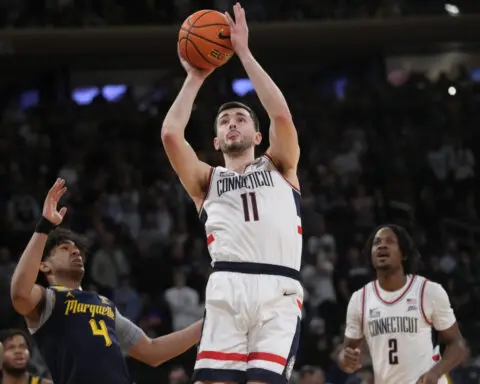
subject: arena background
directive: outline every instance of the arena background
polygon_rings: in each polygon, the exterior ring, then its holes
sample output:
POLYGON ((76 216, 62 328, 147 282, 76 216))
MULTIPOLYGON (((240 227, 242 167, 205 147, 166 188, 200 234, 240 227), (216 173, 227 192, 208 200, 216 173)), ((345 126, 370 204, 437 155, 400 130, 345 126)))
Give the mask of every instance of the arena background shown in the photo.
MULTIPOLYGON (((480 195, 475 159, 480 158, 480 56, 478 52, 480 32, 480 1, 456 0, 453 4, 435 0, 245 0, 252 51, 280 86, 290 104, 300 136, 302 156, 299 172, 303 194, 304 249, 302 274, 306 292, 302 339, 292 382, 306 384, 373 383, 368 362, 358 375, 342 375, 333 360, 341 341, 345 310, 350 294, 370 279, 369 264, 360 252, 367 234, 377 223, 394 222, 407 226, 420 246, 423 260, 421 273, 446 287, 471 351, 470 361, 451 375, 455 384, 480 382, 480 319, 475 310, 480 306, 480 195)), ((203 229, 196 217, 195 209, 169 166, 160 141, 160 124, 184 77, 176 55, 176 34, 183 19, 195 10, 206 8, 225 10, 232 5, 230 0, 96 0, 1 0, 0 13, 0 328, 25 327, 22 319, 13 312, 9 297, 9 282, 14 266, 40 215, 43 197, 57 174, 66 179, 70 188, 64 203, 69 207, 67 226, 88 236, 92 244, 84 287, 104 293, 115 301, 122 312, 153 337, 181 328, 201 317, 205 283, 210 269, 203 229)), ((222 158, 212 148, 213 120, 217 105, 235 98, 254 106, 266 130, 266 118, 237 58, 210 76, 199 96, 186 134, 202 158, 218 165, 222 158)), ((129 366, 136 383, 187 383, 195 356, 195 349, 155 370, 129 359, 129 366)), ((39 355, 33 355, 32 371, 46 373, 39 355)))

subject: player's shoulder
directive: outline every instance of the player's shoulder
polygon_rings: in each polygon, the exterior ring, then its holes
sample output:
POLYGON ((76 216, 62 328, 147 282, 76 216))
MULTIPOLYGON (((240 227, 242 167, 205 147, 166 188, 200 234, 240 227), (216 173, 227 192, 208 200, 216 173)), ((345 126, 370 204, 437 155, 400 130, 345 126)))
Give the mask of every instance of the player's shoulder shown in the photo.
POLYGON ((424 295, 427 296, 442 296, 447 294, 445 289, 440 283, 424 278, 423 283, 423 287, 424 295))
POLYGON ((100 301, 104 305, 115 307, 115 303, 114 305, 113 301, 106 297, 97 293, 95 293, 100 301))
POLYGON ((373 283, 374 282, 369 282, 364 285, 364 286, 357 290, 352 293, 351 298, 350 300, 354 300, 363 301, 367 292, 367 291, 369 288, 373 283))

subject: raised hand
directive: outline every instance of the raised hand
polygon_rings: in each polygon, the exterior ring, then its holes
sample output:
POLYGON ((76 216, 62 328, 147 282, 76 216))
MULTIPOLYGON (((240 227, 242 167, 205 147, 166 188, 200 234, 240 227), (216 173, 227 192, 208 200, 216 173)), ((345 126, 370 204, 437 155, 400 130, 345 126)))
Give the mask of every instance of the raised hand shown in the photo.
POLYGON ((49 191, 45 199, 42 213, 43 217, 55 225, 59 225, 62 221, 67 211, 67 207, 63 207, 58 211, 58 205, 59 201, 68 189, 65 185, 65 180, 58 178, 54 184, 49 191))
POLYGON ((233 6, 234 20, 227 11, 225 15, 228 21, 230 27, 231 35, 230 40, 231 38, 232 45, 236 53, 240 56, 244 53, 246 53, 249 51, 248 42, 248 36, 249 32, 244 9, 238 2, 233 6))
POLYGON ((203 81, 204 80, 215 70, 213 69, 208 69, 210 70, 197 68, 193 66, 184 59, 180 53, 180 51, 178 48, 178 55, 181 63, 183 67, 189 76, 199 79, 203 81))

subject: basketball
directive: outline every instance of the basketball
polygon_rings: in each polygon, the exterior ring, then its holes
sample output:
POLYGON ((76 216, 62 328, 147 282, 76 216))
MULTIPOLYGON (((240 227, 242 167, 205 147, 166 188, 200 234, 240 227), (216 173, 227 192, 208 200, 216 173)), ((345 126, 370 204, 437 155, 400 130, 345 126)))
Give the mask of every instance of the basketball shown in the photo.
POLYGON ((224 14, 214 10, 200 10, 189 16, 183 23, 180 29, 178 39, 179 49, 181 57, 193 66, 202 69, 211 69, 219 67, 225 64, 234 55, 230 39, 230 29, 227 19, 224 14))

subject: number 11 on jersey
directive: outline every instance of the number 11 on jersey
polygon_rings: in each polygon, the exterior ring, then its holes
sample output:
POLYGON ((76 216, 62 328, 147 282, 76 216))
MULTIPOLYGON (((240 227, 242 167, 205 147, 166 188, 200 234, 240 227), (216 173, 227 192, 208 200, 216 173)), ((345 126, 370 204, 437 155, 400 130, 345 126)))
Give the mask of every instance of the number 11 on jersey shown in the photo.
POLYGON ((245 193, 241 194, 242 204, 243 205, 244 217, 245 221, 247 222, 251 221, 251 219, 250 215, 251 213, 254 221, 258 221, 259 219, 257 203, 256 196, 255 192, 248 192, 250 193, 245 193))

